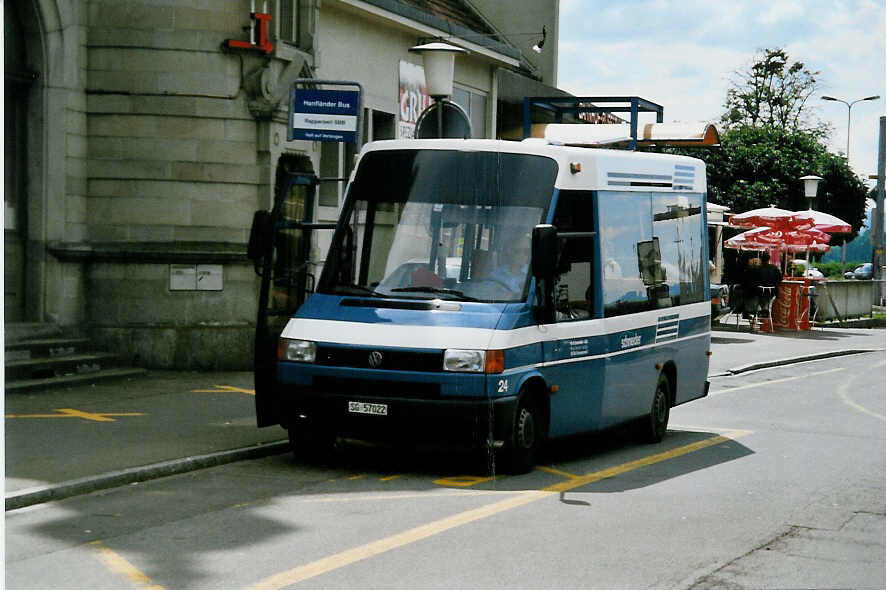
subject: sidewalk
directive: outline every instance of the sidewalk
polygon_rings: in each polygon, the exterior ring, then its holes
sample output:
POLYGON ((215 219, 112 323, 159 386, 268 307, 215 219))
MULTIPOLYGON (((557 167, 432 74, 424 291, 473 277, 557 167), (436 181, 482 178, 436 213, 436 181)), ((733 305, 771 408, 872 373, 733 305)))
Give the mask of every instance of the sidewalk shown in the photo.
POLYGON ((255 424, 252 372, 204 373, 196 372, 150 371, 147 375, 102 383, 5 395, 6 509, 10 509, 232 461, 287 450, 286 433, 280 426, 260 429, 255 424))
POLYGON ((848 328, 817 328, 811 331, 777 330, 773 333, 765 332, 749 332, 749 325, 744 321, 737 330, 734 323, 727 326, 717 326, 712 332, 712 353, 709 370, 709 377, 739 374, 750 370, 821 358, 880 350, 886 350, 886 329, 848 328))
MULTIPOLYGON (((252 372, 214 373, 151 371, 148 375, 113 382, 5 395, 6 490, 6 510, 248 458, 288 451, 286 432, 278 426, 260 429, 255 426, 252 372)), ((749 370, 823 357, 886 349, 886 330, 826 328, 808 332, 749 333, 746 323, 737 331, 734 324, 713 331, 709 376, 740 374, 749 370)))

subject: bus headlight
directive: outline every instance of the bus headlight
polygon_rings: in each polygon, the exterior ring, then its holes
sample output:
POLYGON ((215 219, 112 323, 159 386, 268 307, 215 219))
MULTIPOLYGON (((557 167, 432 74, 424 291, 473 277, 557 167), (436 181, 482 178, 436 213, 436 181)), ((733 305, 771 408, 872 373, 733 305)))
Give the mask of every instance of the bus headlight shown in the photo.
POLYGON ((291 361, 307 363, 314 363, 316 359, 316 343, 312 341, 300 340, 294 339, 280 338, 278 345, 278 360, 285 361, 291 361))
POLYGON ((485 367, 486 352, 481 350, 444 349, 443 366, 443 371, 464 372, 476 372, 480 373, 484 371, 485 367))

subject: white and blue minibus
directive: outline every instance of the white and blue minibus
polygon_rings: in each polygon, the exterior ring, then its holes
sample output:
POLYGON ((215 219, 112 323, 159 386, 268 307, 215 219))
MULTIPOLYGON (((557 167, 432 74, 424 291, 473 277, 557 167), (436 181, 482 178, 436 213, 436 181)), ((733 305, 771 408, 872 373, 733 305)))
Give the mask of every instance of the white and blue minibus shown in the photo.
MULTIPOLYGON (((297 453, 325 449, 338 438, 448 441, 493 450, 514 473, 532 468, 545 441, 632 422, 644 439, 657 443, 666 433, 670 408, 707 395, 710 327, 705 164, 686 156, 569 146, 545 138, 516 141, 442 139, 375 141, 361 150, 324 264, 306 301, 281 323, 276 355, 272 378, 256 386, 260 425, 283 424, 297 453)), ((257 347, 256 368, 268 349, 257 347)), ((273 283, 261 295, 273 297, 273 283)))

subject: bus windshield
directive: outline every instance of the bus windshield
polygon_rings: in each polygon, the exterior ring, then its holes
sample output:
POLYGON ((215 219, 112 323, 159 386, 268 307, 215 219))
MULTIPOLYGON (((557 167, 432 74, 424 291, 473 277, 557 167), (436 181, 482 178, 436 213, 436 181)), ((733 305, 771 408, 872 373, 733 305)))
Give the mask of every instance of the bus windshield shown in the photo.
POLYGON ((525 300, 529 283, 529 255, 532 227, 544 221, 554 189, 557 167, 555 160, 535 155, 477 151, 433 150, 395 150, 370 152, 363 157, 349 191, 342 215, 344 222, 336 231, 318 288, 320 293, 362 295, 392 298, 418 298, 494 302, 515 302, 525 300))

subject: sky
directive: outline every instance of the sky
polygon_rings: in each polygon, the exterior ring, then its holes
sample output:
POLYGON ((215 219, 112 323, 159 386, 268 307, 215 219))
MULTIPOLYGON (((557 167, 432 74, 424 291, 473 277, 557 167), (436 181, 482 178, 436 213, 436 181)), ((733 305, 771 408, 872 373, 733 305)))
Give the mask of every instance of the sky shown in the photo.
POLYGON ((886 0, 621 0, 617 2, 596 0, 560 0, 560 30, 557 86, 578 96, 603 95, 635 95, 664 106, 664 121, 719 121, 728 87, 738 71, 745 71, 763 49, 784 47, 792 61, 802 61, 811 71, 819 71, 820 90, 807 103, 821 120, 830 122, 834 130, 827 147, 834 153, 845 153, 847 144, 847 105, 820 100, 822 94, 849 101, 880 94, 880 100, 859 102, 852 106, 849 153, 851 167, 864 178, 877 173, 880 116, 886 116, 886 0))

